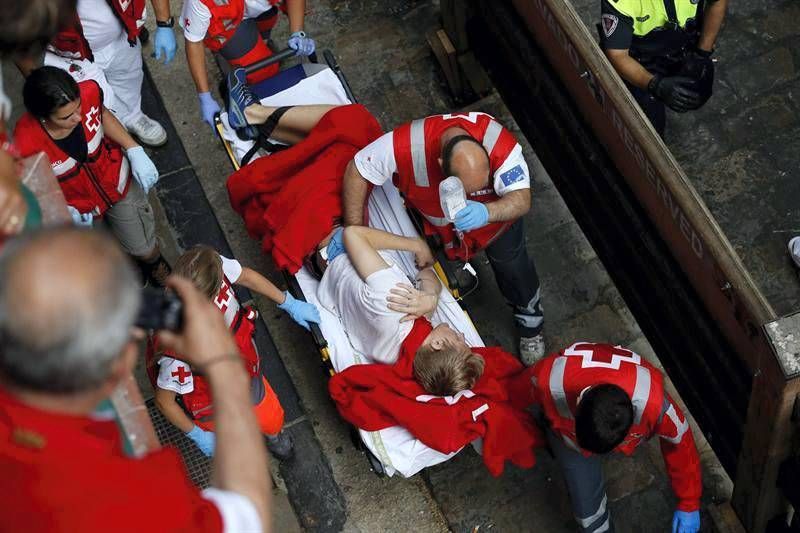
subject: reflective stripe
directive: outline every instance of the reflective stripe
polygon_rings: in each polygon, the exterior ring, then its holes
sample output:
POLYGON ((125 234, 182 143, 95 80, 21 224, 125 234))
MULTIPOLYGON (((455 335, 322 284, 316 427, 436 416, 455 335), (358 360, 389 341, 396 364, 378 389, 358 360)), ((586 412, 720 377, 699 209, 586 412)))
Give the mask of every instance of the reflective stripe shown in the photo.
POLYGON ((57 177, 62 175, 73 169, 76 166, 77 162, 74 158, 70 157, 69 158, 61 162, 53 167, 53 171, 56 176, 57 177))
POLYGON ((123 157, 120 169, 118 181, 117 191, 122 194, 128 181, 130 172, 129 169, 130 169, 127 157, 123 157))
POLYGON ((432 216, 422 213, 426 220, 428 220, 432 225, 440 227, 446 226, 450 224, 449 220, 443 217, 436 217, 432 216))
POLYGON ((579 446, 578 447, 577 443, 567 436, 562 434, 562 439, 567 446, 574 451, 580 454, 583 454, 583 452, 579 446))
POLYGON ((688 420, 684 419, 682 422, 678 416, 674 405, 670 404, 669 408, 666 412, 666 414, 671 420, 675 426, 677 431, 676 435, 673 438, 665 435, 659 435, 659 437, 675 445, 680 443, 684 435, 689 429, 688 420))
POLYGON ((564 379, 565 367, 567 363, 567 358, 563 356, 559 356, 555 360, 551 369, 549 381, 550 392, 559 414, 562 418, 571 419, 573 418, 572 414, 569 409, 564 388, 564 379))
POLYGON ((483 138, 482 143, 488 154, 490 155, 502 131, 502 126, 498 122, 491 120, 484 134, 483 138))
POLYGON ((610 530, 610 517, 607 517, 605 521, 599 528, 595 529, 594 533, 603 533, 610 530))
POLYGON ((89 155, 93 155, 99 146, 103 138, 103 129, 101 125, 87 144, 87 150, 89 155))
POLYGON ((420 187, 429 187, 429 179, 427 169, 425 146, 424 125, 424 118, 412 121, 410 128, 410 146, 415 184, 420 187))
MULTIPOLYGON (((607 501, 607 495, 604 494, 603 498, 596 512, 589 516, 585 518, 575 516, 576 519, 583 528, 587 528, 591 525, 606 513, 607 501)), ((599 529, 596 531, 600 531, 599 529)))
POLYGON ((651 383, 651 375, 649 370, 643 366, 636 366, 637 376, 635 386, 631 400, 635 411, 634 424, 640 424, 649 398, 651 383))

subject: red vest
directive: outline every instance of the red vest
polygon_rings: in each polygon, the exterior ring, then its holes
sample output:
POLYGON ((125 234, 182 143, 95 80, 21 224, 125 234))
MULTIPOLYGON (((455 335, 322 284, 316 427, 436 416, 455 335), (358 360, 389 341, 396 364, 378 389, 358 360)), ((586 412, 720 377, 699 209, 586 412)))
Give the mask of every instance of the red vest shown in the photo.
POLYGON ((14 136, 20 153, 24 157, 43 151, 50 160, 52 169, 66 198, 67 203, 83 213, 92 213, 98 217, 124 197, 128 190, 130 175, 130 166, 119 145, 112 140, 104 138, 102 94, 96 81, 88 80, 79 84, 81 102, 82 126, 88 147, 86 162, 81 163, 67 154, 56 145, 39 120, 27 113, 22 116, 16 126, 14 136))
MULTIPOLYGON (((49 50, 58 55, 75 59, 88 59, 93 62, 93 55, 88 42, 84 36, 81 22, 76 11, 72 24, 58 33, 50 43, 49 50)), ((139 35, 141 24, 144 18, 145 0, 107 0, 110 7, 125 29, 129 43, 134 46, 139 35)))
POLYGON ((204 532, 222 532, 222 518, 215 505, 202 497, 198 489, 191 484, 177 449, 170 447, 153 452, 137 460, 124 455, 119 431, 114 421, 46 412, 21 403, 0 388, 0 493, 4 496, 0 509, 0 530, 33 533, 60 531, 100 532, 113 531, 122 533, 147 531, 204 532))
MULTIPOLYGON (((211 14, 211 18, 204 42, 205 46, 212 51, 219 51, 233 35, 243 19, 245 6, 244 0, 201 0, 202 4, 208 8, 211 14)), ((279 4, 283 0, 264 0, 265 3, 272 6, 279 4)))
POLYGON ((487 246, 510 226, 509 222, 489 224, 481 228, 465 233, 461 242, 452 224, 445 219, 441 208, 438 190, 439 184, 445 178, 438 160, 441 154, 441 134, 451 127, 459 127, 483 144, 490 158, 490 176, 485 188, 469 195, 470 200, 486 203, 494 202, 499 199, 493 188, 493 174, 503 163, 517 144, 514 136, 487 113, 472 112, 465 114, 451 114, 430 116, 398 127, 393 133, 394 153, 398 171, 392 180, 408 202, 424 216, 426 234, 440 236, 447 256, 451 259, 467 260, 476 253, 487 246))
POLYGON ((638 355, 622 347, 605 344, 585 343, 576 343, 553 356, 547 357, 535 366, 533 371, 538 399, 552 430, 563 439, 568 446, 585 455, 591 455, 577 445, 574 415, 579 395, 588 387, 603 383, 619 386, 631 397, 634 409, 634 421, 628 435, 616 450, 627 455, 633 454, 638 445, 652 436, 662 414, 665 398, 662 374, 638 355))
MULTIPOLYGON (((260 360, 253 339, 255 331, 255 320, 258 315, 256 311, 250 307, 241 307, 230 326, 233 335, 248 374, 252 377, 258 376, 260 371, 260 360)), ((213 406, 210 387, 203 375, 193 370, 193 388, 192 392, 181 395, 185 406, 195 419, 210 417, 213 413, 213 406)), ((155 341, 148 343, 147 362, 148 373, 152 384, 156 386, 157 372, 157 361, 155 357, 158 350, 155 341)), ((220 290, 220 293, 229 289, 232 285, 225 277, 223 286, 220 290)), ((183 360, 179 355, 164 350, 165 356, 183 360)))
MULTIPOLYGON (((241 356, 248 374, 252 377, 258 376, 260 370, 259 357, 253 342, 253 337, 255 330, 255 319, 258 313, 250 307, 242 307, 231 327, 241 356)), ((206 419, 213 415, 213 406, 210 386, 203 376, 195 371, 193 375, 193 391, 182 395, 183 403, 195 419, 206 419)))

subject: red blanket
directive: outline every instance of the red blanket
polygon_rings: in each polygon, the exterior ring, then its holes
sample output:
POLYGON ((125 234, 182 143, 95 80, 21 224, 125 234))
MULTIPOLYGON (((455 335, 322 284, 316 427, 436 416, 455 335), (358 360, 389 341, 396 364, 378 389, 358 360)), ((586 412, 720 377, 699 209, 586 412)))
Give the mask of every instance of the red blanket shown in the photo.
POLYGON ((251 237, 262 239, 262 247, 265 252, 271 252, 277 267, 296 273, 303 260, 330 231, 336 219, 341 218, 342 212, 341 204, 342 180, 345 168, 355 153, 382 134, 382 130, 374 117, 362 105, 348 105, 335 108, 324 115, 306 139, 290 148, 256 160, 232 174, 227 184, 231 205, 243 218, 251 237))
POLYGON ((529 468, 535 464, 534 448, 544 444, 543 437, 530 414, 523 410, 528 398, 518 400, 510 395, 508 387, 524 369, 517 359, 498 348, 472 348, 485 359, 485 371, 472 390, 473 396, 459 395, 454 403, 448 404, 446 398, 429 396, 413 377, 413 360, 416 351, 433 328, 425 318, 418 320, 405 340, 397 363, 393 365, 368 364, 352 366, 332 377, 329 382, 329 390, 341 415, 349 422, 364 430, 375 431, 398 425, 405 428, 426 445, 443 453, 452 453, 479 437, 483 437, 483 461, 492 476, 502 475, 505 461, 509 460, 520 467, 529 468))

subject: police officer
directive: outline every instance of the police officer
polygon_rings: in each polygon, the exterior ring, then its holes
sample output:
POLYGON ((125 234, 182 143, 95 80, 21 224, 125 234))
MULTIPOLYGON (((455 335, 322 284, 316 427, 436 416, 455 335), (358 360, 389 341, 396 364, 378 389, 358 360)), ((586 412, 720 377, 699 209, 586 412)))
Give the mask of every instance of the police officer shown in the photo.
POLYGON ((716 39, 724 18, 728 0, 602 0, 600 32, 601 44, 611 63, 626 83, 632 94, 659 134, 663 135, 665 124, 665 105, 680 113, 700 108, 711 97, 714 74, 714 67, 711 57, 716 39))

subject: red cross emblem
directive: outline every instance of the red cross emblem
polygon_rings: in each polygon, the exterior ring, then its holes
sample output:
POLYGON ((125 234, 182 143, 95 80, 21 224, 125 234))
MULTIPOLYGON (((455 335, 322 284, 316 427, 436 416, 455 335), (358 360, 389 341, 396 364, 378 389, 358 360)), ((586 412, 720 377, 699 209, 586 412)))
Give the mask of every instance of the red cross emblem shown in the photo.
POLYGON ((97 132, 100 128, 101 125, 100 108, 96 106, 92 106, 85 116, 85 124, 87 129, 92 132, 97 132))
POLYGON ((186 372, 186 367, 182 366, 179 366, 177 371, 170 372, 173 377, 177 377, 180 384, 184 384, 184 379, 192 375, 191 371, 186 372))
POLYGON ((605 368, 618 370, 622 362, 629 362, 637 365, 641 363, 641 359, 639 355, 635 353, 618 346, 598 345, 593 345, 582 343, 576 343, 564 351, 564 355, 569 356, 579 356, 583 359, 581 363, 582 368, 605 368))
POLYGON ((221 288, 215 300, 215 303, 224 314, 227 310, 230 302, 233 297, 233 292, 230 285, 225 278, 223 279, 221 288))

